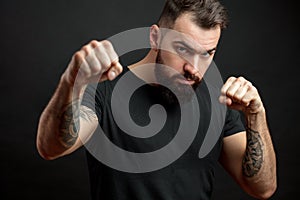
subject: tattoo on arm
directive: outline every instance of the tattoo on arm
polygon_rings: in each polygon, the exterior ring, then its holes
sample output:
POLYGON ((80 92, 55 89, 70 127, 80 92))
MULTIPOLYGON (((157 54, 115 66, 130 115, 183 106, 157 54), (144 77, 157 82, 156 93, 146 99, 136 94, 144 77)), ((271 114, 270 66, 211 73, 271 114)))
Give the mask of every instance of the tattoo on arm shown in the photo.
POLYGON ((94 111, 89 108, 85 106, 81 106, 80 109, 80 118, 81 118, 88 122, 93 122, 91 121, 97 120, 97 117, 94 111))
POLYGON ((78 137, 78 135, 80 128, 80 118, 88 122, 92 122, 92 121, 97 119, 96 113, 87 107, 83 106, 80 106, 80 100, 78 99, 67 105, 65 110, 60 118, 62 122, 60 126, 60 139, 62 144, 67 148, 69 148, 74 145, 78 137))
POLYGON ((263 144, 259 132, 253 130, 249 128, 248 127, 246 131, 247 137, 247 146, 245 155, 243 161, 243 171, 244 175, 248 177, 252 177, 258 173, 261 168, 263 161, 263 144))
POLYGON ((71 147, 76 141, 80 127, 80 111, 79 107, 80 105, 80 101, 79 99, 72 102, 68 105, 66 106, 65 110, 62 115, 62 116, 59 117, 61 121, 60 130, 60 137, 59 135, 62 144, 67 148, 71 147))

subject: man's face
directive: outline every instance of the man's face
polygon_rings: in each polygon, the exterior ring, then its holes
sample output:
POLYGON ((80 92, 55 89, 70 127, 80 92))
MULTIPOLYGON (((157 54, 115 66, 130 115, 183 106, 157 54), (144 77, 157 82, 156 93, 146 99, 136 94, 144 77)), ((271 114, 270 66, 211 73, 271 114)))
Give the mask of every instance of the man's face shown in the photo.
POLYGON ((163 33, 159 44, 159 48, 156 60, 157 63, 165 65, 178 72, 181 75, 173 75, 168 68, 163 70, 159 68, 155 71, 157 79, 162 79, 170 81, 173 86, 183 96, 189 97, 192 94, 186 94, 186 87, 191 86, 195 88, 201 81, 213 58, 221 33, 220 26, 212 29, 205 29, 201 28, 193 22, 189 14, 182 14, 175 22, 173 29, 175 31, 168 31, 163 33), (183 75, 186 78, 182 78, 183 75))

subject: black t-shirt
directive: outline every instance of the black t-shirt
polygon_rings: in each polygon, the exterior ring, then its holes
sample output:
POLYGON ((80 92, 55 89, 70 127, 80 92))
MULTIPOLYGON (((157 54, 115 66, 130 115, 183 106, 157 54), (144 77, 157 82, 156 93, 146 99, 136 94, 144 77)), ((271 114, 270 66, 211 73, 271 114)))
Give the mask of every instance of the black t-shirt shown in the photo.
MULTIPOLYGON (((196 92, 200 110, 200 120, 197 135, 190 146, 181 157, 169 165, 161 169, 155 171, 143 173, 130 173, 116 170, 100 162, 88 151, 86 151, 90 178, 92 200, 181 200, 185 199, 192 200, 201 200, 210 199, 212 193, 214 180, 214 171, 218 161, 222 145, 222 138, 244 130, 238 111, 227 110, 225 122, 220 138, 210 153, 205 157, 201 159, 197 156, 210 122, 211 105, 210 98, 205 82, 203 82, 197 87, 196 92)), ((126 73, 133 73, 126 68, 124 72, 113 81, 107 81, 97 85, 95 90, 92 85, 87 88, 82 104, 87 106, 94 110, 98 116, 99 124, 104 132, 111 142, 123 149, 128 151, 142 153, 154 151, 161 148, 170 142, 175 135, 180 123, 180 109, 178 103, 177 106, 168 104, 161 96, 156 88, 150 85, 146 84, 135 91, 134 95, 130 98, 129 110, 133 121, 140 126, 144 126, 148 124, 150 119, 147 113, 152 105, 157 104, 163 105, 167 113, 167 119, 165 124, 161 131, 152 137, 144 138, 133 137, 123 132, 117 125, 113 117, 111 109, 111 98, 114 88, 120 77, 126 73)))

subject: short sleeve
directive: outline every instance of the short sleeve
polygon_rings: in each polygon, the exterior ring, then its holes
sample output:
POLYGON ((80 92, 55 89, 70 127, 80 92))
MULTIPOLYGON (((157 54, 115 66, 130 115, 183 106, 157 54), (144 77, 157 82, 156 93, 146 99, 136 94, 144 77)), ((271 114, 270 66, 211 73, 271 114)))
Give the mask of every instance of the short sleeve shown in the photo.
POLYGON ((99 84, 97 83, 93 84, 89 84, 86 89, 84 93, 83 98, 81 104, 82 105, 87 107, 94 111, 97 115, 98 117, 101 116, 103 104, 103 96, 99 90, 99 84))
POLYGON ((224 128, 224 137, 226 137, 240 132, 245 131, 245 127, 241 119, 240 113, 238 111, 230 109, 228 109, 226 114, 226 118, 224 128))

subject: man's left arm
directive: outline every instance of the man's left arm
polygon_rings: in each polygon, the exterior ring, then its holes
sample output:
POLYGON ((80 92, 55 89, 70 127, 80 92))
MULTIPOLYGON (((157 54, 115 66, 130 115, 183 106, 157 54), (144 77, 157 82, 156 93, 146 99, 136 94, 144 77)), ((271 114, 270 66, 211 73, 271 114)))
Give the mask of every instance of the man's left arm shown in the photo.
POLYGON ((255 197, 261 199, 268 199, 275 191, 277 186, 276 167, 276 158, 272 142, 267 123, 265 108, 264 107, 258 92, 256 88, 248 81, 242 77, 237 78, 231 77, 226 82, 222 88, 221 93, 220 102, 225 103, 229 108, 241 111, 244 113, 244 117, 246 121, 246 131, 223 138, 223 148, 220 161, 223 166, 234 178, 246 192, 255 197))

